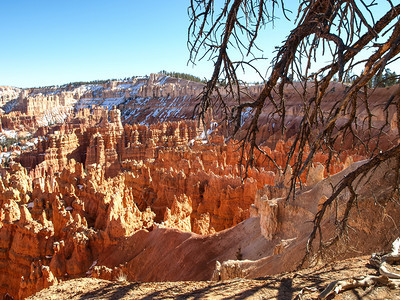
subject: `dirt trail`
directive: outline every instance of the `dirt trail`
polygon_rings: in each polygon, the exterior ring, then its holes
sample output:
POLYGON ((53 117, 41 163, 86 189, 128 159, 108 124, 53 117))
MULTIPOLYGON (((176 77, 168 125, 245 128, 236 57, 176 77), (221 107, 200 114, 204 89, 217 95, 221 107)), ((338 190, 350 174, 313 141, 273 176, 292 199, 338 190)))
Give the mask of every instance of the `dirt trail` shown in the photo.
MULTIPOLYGON (((370 274, 376 274, 376 270, 368 264, 368 256, 350 259, 333 263, 323 267, 316 267, 290 273, 250 280, 244 279, 237 279, 221 282, 202 281, 172 282, 153 282, 149 283, 131 282, 114 282, 89 278, 82 278, 63 282, 48 289, 43 290, 28 299, 294 299, 304 287, 315 287, 317 291, 304 294, 301 299, 317 299, 319 292, 323 290, 326 285, 334 280, 337 280, 370 274)), ((375 286, 364 290, 360 288, 348 291, 338 295, 334 299, 400 299, 400 290, 391 290, 386 287, 375 286)))

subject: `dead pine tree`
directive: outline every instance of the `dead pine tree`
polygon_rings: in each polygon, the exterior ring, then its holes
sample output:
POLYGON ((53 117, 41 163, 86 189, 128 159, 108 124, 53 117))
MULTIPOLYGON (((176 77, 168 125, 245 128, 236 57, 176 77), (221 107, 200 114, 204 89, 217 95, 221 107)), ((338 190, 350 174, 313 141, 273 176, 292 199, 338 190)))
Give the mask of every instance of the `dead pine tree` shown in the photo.
MULTIPOLYGON (((257 143, 257 137, 261 125, 260 116, 265 110, 269 110, 269 118, 265 122, 279 122, 281 134, 285 135, 287 111, 284 88, 291 85, 301 99, 300 122, 282 172, 291 166, 292 174, 287 201, 295 201, 296 189, 301 188, 301 175, 307 173, 318 152, 328 153, 326 164, 328 172, 334 159, 338 158, 347 140, 369 157, 368 161, 351 172, 333 188, 333 193, 323 204, 313 220, 313 229, 309 236, 305 258, 311 254, 313 242, 319 238, 319 249, 336 242, 346 233, 349 215, 357 200, 354 184, 384 162, 393 159, 400 164, 400 147, 398 140, 400 129, 400 90, 393 94, 384 104, 377 108, 369 99, 375 88, 370 83, 377 78, 382 78, 382 73, 399 58, 400 46, 400 5, 388 0, 374 0, 305 0, 299 2, 297 14, 290 14, 295 21, 293 29, 274 54, 269 70, 260 70, 255 62, 262 58, 256 41, 266 32, 262 30, 270 23, 282 22, 290 13, 284 5, 290 2, 283 0, 226 0, 221 3, 211 0, 191 0, 188 11, 191 22, 188 31, 188 47, 190 51, 190 61, 194 63, 202 59, 208 59, 214 61, 214 70, 199 98, 195 112, 204 124, 210 108, 224 115, 223 121, 230 125, 230 137, 239 139, 238 147, 243 157, 240 162, 244 167, 246 177, 248 168, 254 165, 257 159, 266 155, 257 143), (336 219, 337 229, 336 236, 328 241, 323 241, 320 224, 327 210, 344 191, 348 196, 344 214, 336 219), (255 70, 263 81, 262 89, 256 96, 246 95, 243 82, 239 80, 238 71, 247 68, 255 70), (326 98, 333 80, 347 84, 345 91, 333 101, 326 98), (387 121, 377 122, 373 111, 378 109, 387 121), (393 130, 389 116, 397 118, 397 127, 393 130), (250 111, 250 119, 242 123, 243 114, 250 111), (375 11, 384 5, 385 10, 382 14, 375 11), (361 72, 356 76, 352 75, 357 68, 361 72), (309 152, 302 151, 307 145, 309 152)), ((398 190, 398 180, 395 181, 394 193, 398 190)))

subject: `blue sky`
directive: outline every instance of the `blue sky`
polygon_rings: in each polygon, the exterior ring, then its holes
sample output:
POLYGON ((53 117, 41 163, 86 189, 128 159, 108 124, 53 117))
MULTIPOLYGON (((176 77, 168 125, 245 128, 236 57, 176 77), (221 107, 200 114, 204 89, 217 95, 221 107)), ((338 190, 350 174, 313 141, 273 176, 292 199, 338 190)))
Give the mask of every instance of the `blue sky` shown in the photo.
MULTIPOLYGON (((187 8, 189 1, 177 0, 115 0, 111 1, 73 0, 65 1, 51 0, 0 0, 0 34, 2 42, 0 48, 0 85, 27 87, 63 84, 74 81, 87 81, 99 79, 122 78, 137 75, 145 75, 163 70, 189 73, 204 78, 209 78, 212 72, 212 63, 205 60, 198 62, 196 66, 187 65, 189 54, 187 47, 187 30, 189 23, 187 8)), ((293 27, 293 22, 282 19, 275 22, 275 29, 270 24, 260 36, 259 46, 263 49, 265 57, 272 58, 274 47, 280 45, 293 27)), ((248 71, 242 78, 248 81, 259 80, 248 71)), ((270 61, 265 61, 260 65, 266 70, 270 61)), ((296 5, 298 0, 289 0, 290 5, 296 5)))
MULTIPOLYGON (((0 85, 7 85, 23 87, 41 86, 88 80, 129 77, 135 75, 144 75, 163 70, 190 73, 200 77, 210 77, 212 70, 212 64, 204 59, 195 66, 187 65, 189 54, 187 47, 187 30, 189 23, 187 8, 189 1, 175 0, 149 0, 145 1, 135 0, 92 1, 88 0, 51 1, 43 0, 1 0, 0 5, 0 35, 2 39, 0 50, 0 85)), ((282 37, 272 42, 269 37, 264 46, 271 49, 282 41, 282 37)), ((283 34, 281 30, 273 30, 278 36, 283 34)))

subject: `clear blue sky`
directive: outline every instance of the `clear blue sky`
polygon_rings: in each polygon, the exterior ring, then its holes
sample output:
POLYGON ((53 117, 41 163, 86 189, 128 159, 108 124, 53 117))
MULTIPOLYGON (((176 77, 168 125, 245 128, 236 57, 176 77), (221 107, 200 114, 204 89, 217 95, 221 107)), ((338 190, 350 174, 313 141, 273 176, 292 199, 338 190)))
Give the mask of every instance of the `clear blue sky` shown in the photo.
MULTIPOLYGON (((189 54, 187 47, 187 30, 189 23, 187 8, 189 1, 177 0, 115 0, 111 1, 73 0, 64 1, 54 0, 1 0, 0 5, 0 34, 2 42, 0 49, 0 85, 7 85, 23 87, 41 86, 88 80, 129 77, 135 75, 144 75, 163 70, 190 73, 200 77, 210 77, 212 70, 212 64, 203 60, 195 66, 187 65, 189 54)), ((271 50, 283 40, 279 38, 273 45, 269 38, 267 44, 271 50)), ((277 29, 276 34, 282 34, 277 29)))
MULTIPOLYGON (((197 76, 210 78, 213 64, 204 60, 195 66, 187 65, 189 54, 187 47, 187 30, 189 23, 187 8, 190 1, 178 0, 115 0, 111 1, 97 0, 70 0, 66 1, 52 0, 0 0, 0 34, 1 38, 0 55, 0 84, 21 87, 29 87, 68 83, 74 81, 87 81, 99 79, 122 78, 137 75, 145 75, 163 70, 190 73, 197 76)), ((282 19, 276 22, 274 30, 270 24, 260 37, 259 45, 264 51, 264 56, 272 59, 274 47, 280 45, 293 27, 293 23, 282 19)), ((242 78, 248 81, 259 80, 248 73, 242 78)), ((296 6, 298 0, 291 0, 287 2, 296 6)), ((265 61, 263 68, 267 69, 270 61, 265 61)), ((292 19, 296 18, 294 13, 292 19)))

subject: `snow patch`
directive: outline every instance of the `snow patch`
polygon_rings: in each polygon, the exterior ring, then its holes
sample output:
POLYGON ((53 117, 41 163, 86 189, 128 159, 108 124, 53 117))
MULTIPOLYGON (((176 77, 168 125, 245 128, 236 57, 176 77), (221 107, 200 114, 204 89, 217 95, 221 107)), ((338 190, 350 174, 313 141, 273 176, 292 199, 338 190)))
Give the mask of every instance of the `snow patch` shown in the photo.
POLYGON ((164 85, 166 81, 169 77, 170 76, 163 76, 163 78, 162 76, 156 84, 157 85, 164 85))

